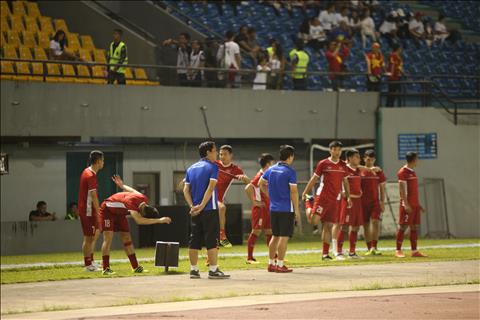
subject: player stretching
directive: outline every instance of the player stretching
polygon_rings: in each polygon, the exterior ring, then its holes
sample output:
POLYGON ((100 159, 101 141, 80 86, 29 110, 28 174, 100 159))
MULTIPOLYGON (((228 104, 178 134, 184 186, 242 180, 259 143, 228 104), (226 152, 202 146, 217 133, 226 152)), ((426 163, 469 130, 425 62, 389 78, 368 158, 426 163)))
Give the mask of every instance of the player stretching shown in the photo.
POLYGON ((258 262, 254 259, 253 254, 254 249, 257 238, 261 233, 263 229, 268 247, 272 236, 269 207, 269 197, 258 188, 258 182, 265 171, 273 164, 274 160, 273 155, 264 152, 258 160, 261 168, 250 183, 246 186, 245 190, 250 201, 252 201, 252 230, 248 238, 248 254, 246 264, 257 264, 258 262))
POLYGON ((250 182, 249 178, 244 174, 243 170, 232 162, 233 154, 233 150, 231 146, 227 145, 220 146, 219 155, 220 160, 215 162, 219 169, 217 186, 219 215, 220 227, 220 244, 224 247, 233 247, 225 235, 226 211, 226 207, 224 203, 224 198, 233 180, 237 179, 247 184, 250 182))
POLYGON ((399 228, 396 237, 396 251, 395 256, 399 258, 406 257, 401 250, 404 234, 407 228, 410 228, 410 238, 412 254, 412 257, 427 257, 417 250, 417 231, 419 227, 421 219, 421 213, 425 211, 420 205, 419 201, 418 186, 418 179, 414 170, 417 165, 417 153, 413 152, 407 152, 406 157, 407 164, 400 169, 397 174, 399 181, 400 201, 399 216, 399 228))
POLYGON ((356 245, 359 227, 364 224, 363 217, 361 197, 362 197, 361 182, 360 170, 358 167, 360 163, 360 155, 358 150, 349 150, 346 152, 347 164, 347 170, 348 174, 347 178, 349 183, 350 192, 350 196, 353 205, 348 209, 346 199, 342 196, 340 214, 340 220, 341 230, 337 237, 337 249, 336 260, 345 260, 342 249, 343 243, 346 236, 348 233, 350 246, 349 251, 349 258, 353 259, 357 259, 361 258, 356 253, 356 245))
POLYGON ((269 259, 268 272, 287 273, 293 271, 283 264, 289 239, 293 235, 295 219, 300 219, 299 210, 299 204, 297 184, 296 171, 291 166, 294 160, 294 147, 287 145, 280 146, 280 162, 266 170, 260 179, 259 183, 259 187, 261 191, 269 194, 270 203, 271 221, 273 236, 269 244, 269 259))
POLYGON ((99 266, 93 262, 93 255, 95 244, 99 236, 101 223, 100 223, 98 214, 99 212, 99 204, 97 188, 97 173, 104 167, 104 156, 102 151, 95 150, 90 153, 88 163, 89 161, 90 166, 84 169, 80 177, 80 181, 78 201, 78 207, 82 230, 84 235, 82 247, 84 258, 85 271, 95 271, 99 270, 99 266))
POLYGON ((146 215, 158 214, 157 209, 148 205, 148 198, 136 190, 124 184, 122 180, 118 175, 111 178, 118 187, 125 191, 114 194, 101 203, 100 212, 100 216, 102 220, 102 228, 104 240, 102 245, 103 275, 112 275, 116 273, 110 267, 110 258, 109 254, 114 232, 118 232, 126 253, 129 259, 134 273, 143 273, 148 271, 138 264, 133 245, 128 222, 126 216, 130 214, 137 224, 142 224, 146 225, 155 224, 170 223, 171 219, 167 217, 152 219, 143 217, 146 215))
POLYGON ((339 219, 339 197, 342 190, 342 182, 345 190, 345 197, 348 207, 351 207, 350 191, 347 176, 346 165, 340 158, 342 151, 342 143, 338 141, 332 141, 329 145, 330 153, 330 157, 326 159, 319 161, 313 175, 310 179, 302 194, 302 199, 306 200, 308 195, 317 182, 320 177, 321 181, 315 197, 313 209, 311 212, 311 216, 308 220, 313 224, 318 224, 320 219, 322 222, 322 231, 323 247, 322 260, 333 260, 328 254, 332 237, 332 231, 333 225, 338 223, 339 219))
MULTIPOLYGON (((362 203, 364 218, 364 230, 368 251, 365 255, 381 255, 377 247, 380 230, 380 223, 381 215, 384 211, 385 191, 385 184, 386 178, 382 170, 375 174, 368 171, 361 171, 362 183, 362 203)), ((376 157, 374 150, 367 150, 364 155, 364 163, 367 168, 374 168, 376 157)))

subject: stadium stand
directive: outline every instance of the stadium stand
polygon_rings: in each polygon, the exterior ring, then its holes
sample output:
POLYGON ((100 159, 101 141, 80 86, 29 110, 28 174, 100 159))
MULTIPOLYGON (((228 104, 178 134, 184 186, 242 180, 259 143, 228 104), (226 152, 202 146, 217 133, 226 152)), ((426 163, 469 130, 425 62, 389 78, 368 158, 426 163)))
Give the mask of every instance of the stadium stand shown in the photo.
MULTIPOLYGON (((86 62, 106 64, 107 63, 105 50, 96 48, 91 35, 80 35, 69 31, 67 23, 64 19, 53 19, 47 16, 42 16, 38 6, 36 2, 16 1, 9 2, 1 0, 1 29, 0 35, 1 57, 5 59, 40 60, 48 60, 48 51, 51 37, 59 29, 66 31, 67 41, 67 46, 69 50, 79 54, 80 58, 86 62)), ((1 79, 23 81, 36 81, 76 83, 106 84, 104 66, 94 66, 46 63, 24 62, 2 61, 1 79)), ((136 69, 134 73, 128 68, 130 77, 127 84, 140 85, 158 85, 158 82, 150 81, 147 77, 144 69, 136 69)))

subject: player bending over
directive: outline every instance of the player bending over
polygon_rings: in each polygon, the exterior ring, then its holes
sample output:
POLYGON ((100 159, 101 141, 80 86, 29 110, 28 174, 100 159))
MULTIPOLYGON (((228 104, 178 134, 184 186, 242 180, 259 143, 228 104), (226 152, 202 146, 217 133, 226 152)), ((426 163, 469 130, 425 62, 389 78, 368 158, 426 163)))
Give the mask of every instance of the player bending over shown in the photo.
POLYGON ((412 253, 412 257, 427 257, 417 250, 417 233, 421 220, 421 214, 424 210, 419 203, 418 184, 418 179, 414 170, 417 166, 418 158, 417 153, 413 152, 407 152, 406 157, 407 163, 398 171, 397 176, 399 180, 400 201, 399 214, 399 228, 396 237, 396 251, 395 256, 399 258, 405 257, 401 249, 406 229, 410 227, 410 240, 412 253))
POLYGON ((159 214, 157 209, 149 205, 147 197, 131 187, 125 185, 119 175, 114 175, 112 179, 118 187, 125 191, 111 196, 102 203, 100 209, 100 215, 102 222, 102 228, 104 240, 102 246, 103 270, 103 275, 112 275, 116 273, 110 267, 109 254, 114 232, 118 232, 126 253, 129 259, 134 273, 138 273, 149 272, 139 265, 136 257, 127 219, 126 216, 130 214, 137 224, 145 224, 143 225, 170 223, 171 219, 167 217, 153 219, 143 217, 147 215, 159 214))
POLYGON ((268 246, 272 237, 272 231, 271 227, 268 195, 260 191, 258 184, 259 181, 264 172, 274 163, 274 159, 272 155, 264 152, 258 160, 261 168, 257 173, 250 183, 246 186, 245 190, 248 198, 252 203, 252 216, 251 221, 252 229, 248 239, 247 246, 248 254, 246 264, 256 264, 258 263, 253 256, 254 246, 263 229, 265 235, 267 246, 268 246))

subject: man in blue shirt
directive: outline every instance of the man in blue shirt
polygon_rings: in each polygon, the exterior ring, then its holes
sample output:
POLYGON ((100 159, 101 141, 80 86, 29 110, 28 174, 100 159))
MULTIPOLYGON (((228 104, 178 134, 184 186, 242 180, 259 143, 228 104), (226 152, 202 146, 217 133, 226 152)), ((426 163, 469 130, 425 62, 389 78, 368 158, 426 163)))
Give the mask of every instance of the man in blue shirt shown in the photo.
POLYGON ((292 272, 292 269, 287 268, 284 264, 284 259, 289 239, 293 234, 295 219, 300 219, 299 202, 297 184, 296 172, 291 166, 294 160, 294 147, 287 145, 280 146, 280 162, 268 169, 263 175, 259 182, 259 187, 264 193, 268 192, 270 200, 270 205, 272 232, 273 236, 269 244, 269 262, 268 271, 271 272, 283 273, 292 272), (277 261, 274 260, 277 253, 277 261))
POLYGON ((215 143, 211 141, 207 141, 199 144, 199 152, 201 159, 187 169, 183 191, 185 199, 190 208, 191 220, 191 231, 189 245, 189 256, 191 265, 190 278, 195 279, 201 278, 198 267, 198 253, 202 246, 206 246, 209 262, 209 279, 225 279, 230 277, 219 270, 217 264, 219 228, 219 219, 216 187, 218 176, 218 168, 215 163, 218 154, 215 143))

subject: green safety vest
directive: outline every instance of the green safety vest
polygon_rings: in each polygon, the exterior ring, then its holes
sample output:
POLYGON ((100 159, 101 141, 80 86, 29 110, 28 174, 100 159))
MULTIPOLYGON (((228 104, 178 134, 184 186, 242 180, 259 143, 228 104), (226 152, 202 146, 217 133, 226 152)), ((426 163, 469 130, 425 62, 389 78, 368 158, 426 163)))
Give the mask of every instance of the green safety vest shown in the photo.
MULTIPOLYGON (((122 48, 125 47, 125 50, 127 50, 126 46, 124 42, 122 40, 114 50, 113 49, 114 42, 111 43, 110 48, 109 55, 109 59, 108 63, 111 64, 117 64, 120 62, 121 52, 122 48)), ((125 67, 119 67, 116 72, 121 73, 125 73, 125 67)), ((128 64, 128 52, 126 51, 127 53, 127 54, 124 61, 123 60, 123 65, 127 65, 128 64)), ((111 68, 110 66, 110 70, 114 69, 113 65, 111 68)))
POLYGON ((293 60, 296 54, 298 58, 298 61, 295 69, 293 74, 292 73, 292 78, 297 79, 302 79, 306 77, 305 71, 306 72, 307 71, 307 67, 309 62, 309 58, 308 54, 303 51, 299 51, 295 49, 292 49, 289 54, 290 60, 293 60))

